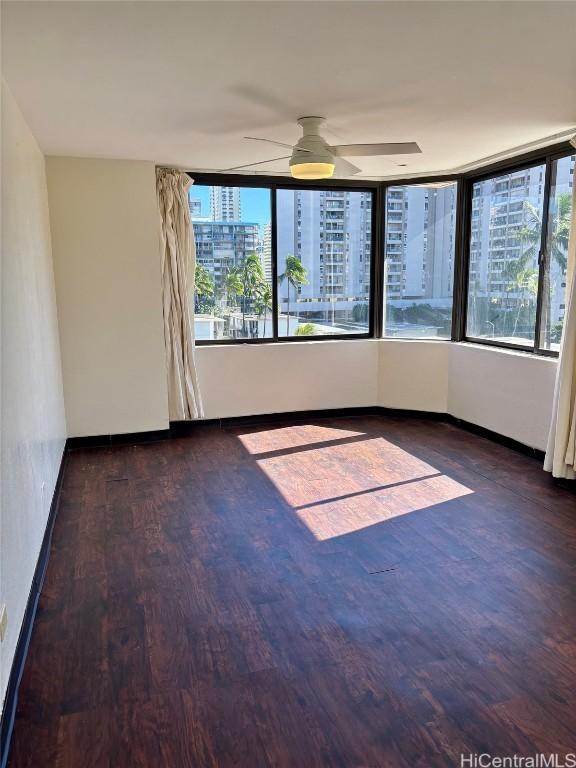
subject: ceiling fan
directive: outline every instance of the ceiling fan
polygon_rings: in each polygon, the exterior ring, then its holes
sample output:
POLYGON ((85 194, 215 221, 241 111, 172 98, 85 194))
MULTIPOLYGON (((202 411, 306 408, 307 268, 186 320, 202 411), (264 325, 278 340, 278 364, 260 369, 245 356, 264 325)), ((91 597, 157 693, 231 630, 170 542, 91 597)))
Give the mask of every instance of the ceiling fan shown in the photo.
POLYGON ((229 171, 238 170, 280 160, 289 159, 289 166, 292 177, 299 179, 313 180, 331 177, 336 170, 337 175, 350 176, 360 173, 361 169, 345 159, 347 157, 415 154, 422 151, 416 142, 335 145, 330 146, 320 134, 320 129, 326 121, 320 117, 309 116, 299 118, 297 122, 303 128, 303 135, 295 146, 266 138, 248 137, 243 138, 250 140, 266 142, 291 149, 293 154, 226 169, 229 171))

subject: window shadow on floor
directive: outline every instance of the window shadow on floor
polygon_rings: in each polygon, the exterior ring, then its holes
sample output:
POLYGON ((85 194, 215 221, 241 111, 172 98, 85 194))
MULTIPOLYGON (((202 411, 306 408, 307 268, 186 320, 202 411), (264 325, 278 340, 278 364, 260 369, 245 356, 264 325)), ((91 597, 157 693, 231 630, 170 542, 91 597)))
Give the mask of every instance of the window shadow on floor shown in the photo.
POLYGON ((297 517, 318 541, 353 533, 367 527, 470 494, 472 490, 435 466, 402 447, 387 435, 356 423, 345 423, 327 426, 320 423, 311 423, 235 432, 236 437, 246 449, 253 461, 297 517))

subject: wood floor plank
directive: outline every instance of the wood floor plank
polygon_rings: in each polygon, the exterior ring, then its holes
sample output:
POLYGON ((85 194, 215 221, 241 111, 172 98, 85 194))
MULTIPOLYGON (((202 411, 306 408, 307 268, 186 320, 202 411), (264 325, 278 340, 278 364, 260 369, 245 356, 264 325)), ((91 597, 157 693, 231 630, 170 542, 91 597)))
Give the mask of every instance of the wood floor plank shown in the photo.
POLYGON ((552 482, 536 461, 450 425, 422 419, 364 416, 227 429, 201 428, 192 436, 150 444, 74 450, 69 456, 45 583, 21 687, 9 768, 420 768, 460 766, 460 753, 485 752, 502 755, 576 751, 576 495, 552 482))

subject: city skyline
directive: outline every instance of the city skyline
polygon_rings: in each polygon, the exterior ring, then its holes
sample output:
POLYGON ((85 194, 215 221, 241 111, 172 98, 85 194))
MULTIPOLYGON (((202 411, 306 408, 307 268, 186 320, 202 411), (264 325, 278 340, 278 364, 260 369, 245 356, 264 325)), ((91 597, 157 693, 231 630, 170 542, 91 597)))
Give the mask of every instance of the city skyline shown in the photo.
MULTIPOLYGON (((372 228, 371 193, 358 191, 287 189, 277 189, 277 273, 282 276, 288 255, 296 256, 304 270, 305 279, 295 285, 283 280, 277 287, 279 311, 291 313, 300 324, 313 323, 317 333, 367 332, 371 272, 372 228)), ((383 312, 386 336, 435 336, 450 338, 455 251, 457 182, 432 183, 428 185, 397 185, 386 188, 384 257, 385 307, 383 312)), ((528 276, 514 288, 508 275, 527 260, 522 255, 528 247, 525 230, 534 211, 541 211, 543 196, 543 168, 537 166, 482 182, 482 194, 474 193, 472 204, 469 322, 478 324, 473 335, 530 335, 537 294, 528 287, 528 276)), ((265 280, 272 285, 272 258, 270 189, 194 186, 190 193, 190 210, 195 222, 199 262, 211 271, 218 291, 222 294, 224 275, 230 268, 241 266, 252 252, 258 255, 265 280), (223 204, 241 221, 214 221, 211 217, 220 211, 216 195, 228 196, 223 204), (211 230, 199 227, 210 220, 211 230), (230 202, 235 194, 236 211, 230 202)), ((550 266, 548 323, 557 327, 563 317, 562 272, 557 261, 550 266)), ((555 171, 555 190, 570 192, 573 184, 574 156, 564 158, 555 171)))
MULTIPOLYGON (((240 208, 242 217, 251 222, 257 223, 260 227, 264 227, 268 223, 270 223, 270 190, 263 188, 239 187, 240 201, 240 208)), ((189 201, 194 199, 200 201, 202 211, 201 216, 211 218, 212 214, 210 202, 210 191, 211 187, 194 183, 189 190, 189 201)))

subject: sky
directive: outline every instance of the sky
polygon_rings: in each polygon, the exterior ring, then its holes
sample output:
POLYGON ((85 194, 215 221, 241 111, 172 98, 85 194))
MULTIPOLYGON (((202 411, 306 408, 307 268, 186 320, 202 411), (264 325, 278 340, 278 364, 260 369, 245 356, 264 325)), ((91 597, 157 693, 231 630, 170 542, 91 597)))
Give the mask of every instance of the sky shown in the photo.
MULTIPOLYGON (((258 188, 240 188, 241 204, 241 214, 243 222, 252 223, 257 223, 261 226, 270 222, 271 218, 270 193, 270 189, 258 188)), ((210 216, 209 194, 209 186, 193 185, 188 192, 191 199, 200 199, 202 206, 202 216, 206 217, 210 216)))

